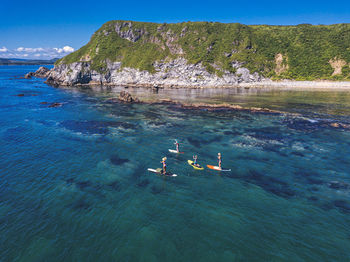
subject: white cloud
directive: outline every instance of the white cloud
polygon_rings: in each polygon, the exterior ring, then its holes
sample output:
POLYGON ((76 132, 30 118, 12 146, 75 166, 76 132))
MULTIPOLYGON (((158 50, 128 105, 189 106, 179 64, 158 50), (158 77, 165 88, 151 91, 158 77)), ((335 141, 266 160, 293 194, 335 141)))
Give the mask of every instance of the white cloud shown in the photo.
POLYGON ((33 53, 36 52, 40 52, 45 51, 45 49, 40 47, 38 48, 28 48, 20 47, 16 49, 17 51, 22 52, 27 52, 31 53, 29 52, 33 53))
POLYGON ((35 48, 29 47, 25 47, 21 46, 17 48, 13 49, 8 49, 5 47, 0 48, 1 57, 6 57, 27 58, 36 58, 40 57, 42 59, 46 59, 59 58, 68 54, 76 50, 72 47, 67 45, 60 48, 56 48, 58 47, 52 48, 47 48, 39 47, 35 48))
POLYGON ((74 52, 74 48, 69 46, 64 46, 63 49, 63 51, 67 53, 70 52, 74 52))
POLYGON ((67 46, 62 47, 64 48, 54 48, 52 49, 56 50, 57 53, 61 54, 62 52, 67 53, 73 52, 75 49, 73 47, 67 46))

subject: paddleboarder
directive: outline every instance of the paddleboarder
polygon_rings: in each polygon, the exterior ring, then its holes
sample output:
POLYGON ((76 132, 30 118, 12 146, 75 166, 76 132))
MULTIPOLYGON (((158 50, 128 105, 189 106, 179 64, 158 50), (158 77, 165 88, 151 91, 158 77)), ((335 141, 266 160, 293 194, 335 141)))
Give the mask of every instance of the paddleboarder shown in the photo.
POLYGON ((166 162, 167 158, 165 157, 163 157, 161 163, 163 164, 162 169, 162 174, 165 175, 166 173, 166 162))
POLYGON ((198 159, 197 155, 194 155, 193 158, 194 162, 193 160, 193 165, 196 166, 198 166, 197 161, 197 157, 198 159))
POLYGON ((177 153, 181 152, 179 150, 179 144, 177 140, 176 139, 174 144, 176 145, 176 149, 177 153))
POLYGON ((221 170, 222 157, 221 159, 221 153, 218 153, 218 165, 221 170))

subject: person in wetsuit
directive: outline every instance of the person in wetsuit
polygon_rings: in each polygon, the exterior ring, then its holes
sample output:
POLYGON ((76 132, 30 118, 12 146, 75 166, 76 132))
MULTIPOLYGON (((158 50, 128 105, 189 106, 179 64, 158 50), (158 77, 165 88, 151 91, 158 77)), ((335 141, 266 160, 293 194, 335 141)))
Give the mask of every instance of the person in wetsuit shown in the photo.
POLYGON ((222 158, 221 157, 221 153, 218 153, 218 164, 219 168, 221 168, 222 158))

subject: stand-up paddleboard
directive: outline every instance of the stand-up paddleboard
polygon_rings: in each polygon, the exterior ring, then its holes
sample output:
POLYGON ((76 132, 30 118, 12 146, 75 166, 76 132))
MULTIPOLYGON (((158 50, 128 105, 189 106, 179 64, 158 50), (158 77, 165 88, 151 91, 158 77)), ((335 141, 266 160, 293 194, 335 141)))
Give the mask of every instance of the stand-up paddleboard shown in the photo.
MULTIPOLYGON (((163 175, 162 173, 162 169, 160 168, 155 169, 149 168, 147 170, 154 173, 158 174, 163 175)), ((165 175, 165 176, 176 177, 177 175, 178 174, 173 174, 169 172, 168 171, 165 175)))
POLYGON ((195 169, 199 170, 203 170, 205 168, 199 165, 194 165, 194 162, 191 160, 189 160, 187 161, 189 165, 190 165, 195 169))
POLYGON ((231 171, 231 169, 223 169, 218 166, 208 165, 207 166, 208 168, 213 170, 227 172, 227 171, 231 171))
POLYGON ((184 154, 184 152, 179 152, 176 150, 169 149, 168 148, 169 152, 179 154, 184 154))

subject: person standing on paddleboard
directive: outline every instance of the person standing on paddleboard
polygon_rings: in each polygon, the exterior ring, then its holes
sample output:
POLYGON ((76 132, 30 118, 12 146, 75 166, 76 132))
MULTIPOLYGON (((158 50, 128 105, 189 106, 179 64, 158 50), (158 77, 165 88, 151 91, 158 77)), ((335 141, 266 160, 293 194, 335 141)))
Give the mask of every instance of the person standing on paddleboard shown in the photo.
POLYGON ((179 144, 177 140, 176 139, 174 144, 176 145, 176 150, 179 154, 180 151, 179 150, 179 144))
POLYGON ((197 163, 197 155, 194 155, 193 158, 194 161, 193 164, 195 166, 199 165, 197 163))
POLYGON ((219 168, 221 168, 222 158, 221 157, 221 153, 218 153, 218 164, 219 168))
POLYGON ((165 157, 163 157, 161 162, 163 165, 162 170, 162 174, 164 174, 165 176, 166 172, 166 162, 167 158, 165 157))

